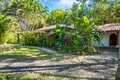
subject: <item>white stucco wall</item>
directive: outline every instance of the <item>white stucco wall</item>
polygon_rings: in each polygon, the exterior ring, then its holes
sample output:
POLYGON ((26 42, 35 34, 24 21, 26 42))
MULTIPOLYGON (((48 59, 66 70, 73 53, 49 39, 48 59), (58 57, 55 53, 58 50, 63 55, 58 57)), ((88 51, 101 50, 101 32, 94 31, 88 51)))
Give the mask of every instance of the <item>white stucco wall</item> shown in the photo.
MULTIPOLYGON (((109 36, 114 33, 115 34, 117 35, 117 32, 104 32, 106 33, 101 33, 100 35, 102 39, 101 38, 100 45, 100 46, 104 46, 108 47, 109 45, 109 36)), ((97 42, 92 44, 94 44, 94 45, 98 46, 98 43, 97 42)), ((120 33, 120 32, 119 31, 119 33, 120 33)), ((119 39, 120 41, 120 38, 119 39)))
POLYGON ((100 46, 109 46, 109 34, 107 33, 101 33, 101 35, 100 35, 102 39, 100 42, 100 46))
MULTIPOLYGON (((103 44, 103 46, 109 46, 109 38, 111 34, 116 34, 117 35, 117 32, 107 32, 101 36, 103 36, 103 39, 101 40, 101 44, 103 44)), ((102 46, 102 45, 101 46, 102 46)))

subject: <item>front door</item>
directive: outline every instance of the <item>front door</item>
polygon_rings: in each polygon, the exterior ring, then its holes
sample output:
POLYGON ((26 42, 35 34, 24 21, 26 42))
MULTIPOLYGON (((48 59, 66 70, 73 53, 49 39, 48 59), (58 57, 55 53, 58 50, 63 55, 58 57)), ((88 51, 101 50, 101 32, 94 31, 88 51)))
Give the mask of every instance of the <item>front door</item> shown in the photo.
POLYGON ((117 44, 117 35, 115 34, 111 34, 109 40, 109 45, 112 46, 116 46, 117 44))

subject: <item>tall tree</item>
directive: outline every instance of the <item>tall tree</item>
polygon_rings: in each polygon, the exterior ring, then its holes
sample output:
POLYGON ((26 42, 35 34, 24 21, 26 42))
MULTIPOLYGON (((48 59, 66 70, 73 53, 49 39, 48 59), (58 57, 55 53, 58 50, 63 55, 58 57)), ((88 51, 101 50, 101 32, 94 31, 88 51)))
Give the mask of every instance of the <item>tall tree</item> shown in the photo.
POLYGON ((76 19, 78 16, 79 4, 74 3, 71 9, 72 13, 72 16, 71 16, 73 24, 75 25, 76 19))
POLYGON ((96 25, 101 25, 107 23, 108 23, 108 19, 107 18, 111 16, 109 14, 108 16, 107 9, 108 11, 108 6, 105 6, 101 4, 95 4, 93 8, 90 10, 88 16, 89 14, 89 16, 93 21, 93 23, 94 21, 96 25))
MULTIPOLYGON (((120 50, 119 48, 119 52, 118 61, 118 66, 116 75, 116 79, 114 80, 120 80, 120 50)), ((120 49, 120 44, 119 47, 120 49)))
POLYGON ((65 15, 65 11, 62 9, 55 9, 57 10, 52 10, 50 14, 49 15, 47 23, 48 21, 49 23, 50 24, 63 24, 64 23, 65 15))
MULTIPOLYGON (((116 79, 114 80, 120 80, 120 40, 119 43, 119 51, 118 62, 118 66, 116 75, 116 79)), ((118 23, 120 20, 120 16, 119 16, 120 12, 120 5, 119 3, 116 7, 115 14, 118 14, 116 16, 118 17, 117 20, 119 18, 118 23), (117 10, 118 10, 118 11, 117 12, 117 10)), ((119 34, 119 40, 120 38, 120 32, 119 34)))
POLYGON ((61 9, 55 9, 57 10, 52 10, 50 14, 49 15, 47 22, 48 22, 48 25, 59 24, 65 24, 70 25, 72 22, 71 18, 72 14, 71 10, 69 9, 65 10, 61 9))
POLYGON ((69 9, 65 11, 65 15, 64 24, 69 25, 73 24, 72 23, 72 16, 71 18, 72 14, 72 11, 69 9))
POLYGON ((8 40, 9 42, 9 40, 11 37, 10 33, 13 32, 17 32, 18 29, 16 28, 19 26, 15 18, 14 20, 12 17, 8 17, 7 15, 7 17, 3 15, 0 14, 0 43, 6 43, 8 40), (9 37, 9 38, 8 39, 8 37, 9 37))
MULTIPOLYGON (((120 80, 120 40, 119 43, 119 47, 118 60, 118 66, 116 75, 116 79, 114 80, 120 80)), ((120 32, 119 34, 119 40, 120 38, 120 32)))
POLYGON ((33 30, 39 27, 39 25, 43 25, 42 26, 46 23, 45 22, 47 11, 48 10, 44 8, 38 1, 34 0, 12 0, 8 3, 5 4, 7 4, 3 10, 2 11, 4 15, 11 16, 17 19, 17 20, 21 27, 21 29, 26 30, 33 30))

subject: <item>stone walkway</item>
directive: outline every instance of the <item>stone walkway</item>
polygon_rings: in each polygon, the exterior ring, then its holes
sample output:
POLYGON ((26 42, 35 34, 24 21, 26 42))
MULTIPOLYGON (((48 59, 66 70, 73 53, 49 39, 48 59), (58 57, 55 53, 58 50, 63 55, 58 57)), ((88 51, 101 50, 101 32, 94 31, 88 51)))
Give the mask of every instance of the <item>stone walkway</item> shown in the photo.
MULTIPOLYGON (((53 60, 41 60, 29 58, 15 59, 17 58, 9 58, 1 60, 0 61, 0 72, 6 73, 21 72, 28 72, 43 73, 47 74, 51 76, 69 77, 78 78, 85 78, 83 77, 92 78, 103 78, 108 79, 114 78, 117 67, 117 62, 116 53, 114 53, 106 51, 104 54, 96 55, 80 56, 72 55, 71 54, 69 59, 65 59, 57 61, 53 60)), ((54 53, 54 51, 50 51, 49 49, 43 48, 39 48, 44 51, 48 51, 54 53)), ((65 56, 67 55, 62 55, 62 54, 60 55, 65 56)))

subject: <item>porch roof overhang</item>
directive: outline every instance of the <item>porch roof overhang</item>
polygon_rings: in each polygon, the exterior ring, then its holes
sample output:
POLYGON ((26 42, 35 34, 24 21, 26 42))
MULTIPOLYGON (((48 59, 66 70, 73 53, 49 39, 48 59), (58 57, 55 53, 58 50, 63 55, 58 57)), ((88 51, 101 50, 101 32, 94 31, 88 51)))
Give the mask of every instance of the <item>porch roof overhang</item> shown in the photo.
MULTIPOLYGON (((97 28, 106 32, 120 31, 120 23, 110 23, 112 24, 108 24, 97 26, 97 28)), ((33 31, 36 33, 42 33, 52 30, 56 28, 56 25, 49 25, 51 26, 46 26, 46 27, 39 29, 33 31)), ((64 27, 70 29, 74 29, 74 27, 72 26, 68 26, 64 24, 60 24, 61 27, 64 27)))
MULTIPOLYGON (((52 30, 56 28, 56 25, 49 25, 51 26, 47 26, 43 28, 35 30, 34 32, 37 33, 42 33, 52 30)), ((74 29, 74 27, 65 25, 66 24, 60 24, 60 27, 63 27, 69 29, 74 29)))
POLYGON ((110 23, 112 24, 107 24, 99 26, 97 26, 97 28, 102 30, 106 32, 119 31, 120 31, 120 23, 110 23))

